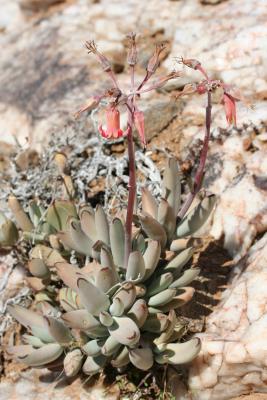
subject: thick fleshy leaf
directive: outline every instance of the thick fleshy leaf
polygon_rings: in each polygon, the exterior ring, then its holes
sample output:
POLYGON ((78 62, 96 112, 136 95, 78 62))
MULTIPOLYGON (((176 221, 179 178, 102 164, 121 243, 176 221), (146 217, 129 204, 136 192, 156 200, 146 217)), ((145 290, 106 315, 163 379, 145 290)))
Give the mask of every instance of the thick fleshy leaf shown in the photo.
POLYGON ((42 341, 47 342, 54 342, 54 338, 50 334, 45 318, 39 314, 23 307, 18 305, 8 305, 7 308, 8 312, 22 325, 27 328, 30 329, 34 336, 39 337, 42 341))
POLYGON ((74 310, 76 311, 71 311, 64 314, 61 317, 68 326, 75 329, 79 329, 85 332, 90 336, 97 337, 95 338, 102 337, 106 337, 108 334, 108 330, 102 325, 100 323, 93 315, 89 313, 85 310, 74 310))
POLYGON ((58 231, 65 231, 67 228, 68 223, 68 219, 71 217, 77 218, 77 214, 75 206, 72 202, 65 200, 56 200, 48 207, 46 217, 47 222, 54 228, 58 231))
POLYGON ((73 290, 69 288, 63 288, 59 290, 59 300, 60 304, 64 310, 68 312, 69 311, 77 310, 78 309, 83 308, 80 302, 78 294, 73 290))
POLYGON ((132 364, 139 369, 142 370, 146 371, 150 369, 153 365, 154 359, 152 350, 149 348, 139 348, 137 349, 130 349, 129 352, 129 357, 132 364))
POLYGON ((97 232, 95 222, 95 218, 94 211, 91 207, 87 206, 83 206, 80 210, 79 214, 80 218, 81 226, 83 232, 91 239, 93 243, 97 241, 97 232))
POLYGON ((174 279, 178 276, 179 276, 182 269, 190 259, 192 257, 193 253, 193 248, 191 247, 192 248, 188 248, 180 253, 171 260, 164 268, 164 272, 171 272, 173 275, 174 279))
POLYGON ((171 272, 167 272, 163 274, 154 279, 147 289, 147 296, 149 297, 158 293, 168 288, 173 281, 173 276, 171 272))
POLYGON ((34 347, 41 347, 46 344, 37 337, 31 335, 25 334, 22 337, 24 343, 27 344, 28 344, 34 347))
POLYGON ((142 214, 138 216, 142 227, 147 236, 153 240, 159 241, 161 245, 162 248, 164 248, 166 244, 167 240, 167 236, 165 230, 157 220, 152 217, 148 215, 142 215, 142 214))
POLYGON ((167 165, 165 168, 162 184, 163 192, 165 198, 173 209, 175 217, 177 215, 180 206, 181 198, 181 185, 179 176, 178 165, 177 161, 173 158, 170 158, 167 163, 167 165))
POLYGON ((55 360, 60 357, 60 356, 63 352, 63 347, 56 343, 51 343, 37 349, 32 350, 28 355, 26 355, 18 356, 17 359, 27 365, 31 367, 37 367, 45 365, 55 360))
POLYGON ((120 349, 121 345, 121 343, 116 340, 113 336, 109 336, 106 341, 101 350, 102 354, 106 356, 110 356, 115 353, 120 349))
POLYGON ((34 228, 34 227, 28 216, 24 211, 21 205, 15 196, 11 195, 10 195, 8 199, 8 205, 12 212, 14 216, 16 222, 19 227, 22 231, 26 231, 31 232, 34 228))
POLYGON ((109 328, 109 332, 112 337, 120 343, 129 346, 136 344, 139 341, 140 337, 140 333, 139 329, 133 320, 127 317, 113 317, 114 321, 113 325, 109 328))
POLYGON ((81 253, 82 254, 91 256, 92 252, 93 241, 82 231, 81 227, 80 222, 74 219, 70 219, 69 222, 68 226, 68 230, 71 240, 74 244, 74 250, 81 253))
POLYGON ((69 352, 68 352, 64 358, 64 371, 67 377, 72 377, 78 374, 82 366, 83 359, 83 355, 80 349, 75 349, 69 352))
POLYGON ((184 217, 182 221, 178 224, 176 233, 178 238, 191 235, 197 231, 202 227, 209 217, 214 207, 216 200, 216 195, 211 195, 206 197, 192 210, 184 217))
POLYGON ((121 368, 125 366, 129 363, 130 359, 129 358, 129 352, 127 347, 125 346, 119 353, 111 362, 112 366, 116 368, 121 368))
POLYGON ((99 321, 91 314, 87 312, 89 311, 83 310, 73 310, 75 311, 70 311, 62 315, 62 319, 72 328, 76 329, 80 329, 84 331, 96 328, 100 326, 100 325, 99 321))
POLYGON ((48 268, 42 259, 34 258, 36 259, 31 259, 28 263, 28 268, 32 275, 41 279, 46 279, 50 277, 50 272, 48 268))
POLYGON ((89 356, 97 356, 101 354, 101 350, 104 343, 104 340, 100 340, 94 339, 85 344, 82 348, 83 351, 89 356))
POLYGON ((102 325, 107 326, 105 327, 110 327, 113 323, 114 322, 112 317, 108 312, 104 311, 101 311, 99 315, 99 319, 102 325))
POLYGON ((18 357, 22 357, 26 356, 32 352, 34 350, 33 345, 18 345, 16 346, 7 346, 5 349, 6 353, 10 356, 18 357))
POLYGON ((110 251, 106 246, 102 246, 101 248, 100 255, 100 259, 102 267, 106 268, 107 267, 112 271, 113 281, 112 285, 109 288, 119 282, 119 276, 116 268, 114 264, 113 257, 110 251))
POLYGON ((129 311, 127 315, 134 321, 139 328, 143 326, 147 318, 148 314, 148 308, 145 300, 143 299, 138 299, 133 305, 129 311))
POLYGON ((58 343, 62 345, 66 345, 72 342, 73 338, 70 331, 64 324, 64 323, 57 319, 52 317, 45 317, 46 320, 48 325, 48 329, 51 335, 55 340, 58 343))
POLYGON ((169 322, 168 317, 169 316, 162 314, 164 313, 156 313, 158 314, 151 315, 147 318, 142 328, 142 330, 148 331, 149 332, 156 333, 163 332, 167 327, 169 322))
POLYGON ((58 251, 49 247, 42 245, 38 244, 40 245, 37 245, 32 249, 30 254, 31 258, 32 259, 36 258, 38 259, 42 259, 46 265, 46 266, 50 268, 55 266, 56 263, 65 262, 67 261, 62 257, 58 251))
POLYGON ((110 228, 110 239, 111 249, 115 265, 120 266, 118 267, 123 267, 124 263, 124 248, 125 244, 124 231, 124 227, 122 222, 119 218, 115 218, 111 223, 110 228))
POLYGON ((113 298, 113 302, 116 299, 120 299, 122 302, 124 306, 124 310, 128 310, 133 304, 136 298, 136 289, 134 284, 130 282, 126 282, 128 283, 123 284, 120 288, 115 294, 113 298))
POLYGON ((144 280, 147 280, 154 272, 158 265, 159 259, 160 259, 161 247, 160 243, 157 241, 152 240, 148 242, 148 245, 143 257, 144 257, 145 269, 145 275, 144 280))
POLYGON ((148 189, 144 187, 144 188, 141 189, 142 193, 142 202, 141 200, 142 206, 142 212, 151 216, 155 219, 157 219, 157 216, 158 208, 156 200, 148 189))
POLYGON ((173 237, 176 225, 176 219, 173 208, 169 205, 168 201, 164 199, 161 199, 158 209, 158 214, 157 219, 159 223, 163 226, 167 234, 167 237, 169 241, 171 241, 173 237))
POLYGON ((163 345, 163 352, 155 357, 156 362, 160 364, 171 363, 169 364, 177 365, 187 363, 193 360, 197 356, 199 352, 201 347, 201 343, 198 338, 194 338, 184 343, 170 343, 166 345, 163 345))
POLYGON ((44 281, 42 279, 35 277, 25 277, 27 284, 33 291, 38 292, 39 292, 45 289, 46 286, 45 285, 44 281))
POLYGON ((170 310, 178 308, 182 306, 188 302, 189 301, 190 301, 194 294, 195 290, 194 288, 190 287, 185 287, 183 288, 179 288, 179 292, 180 290, 182 293, 177 295, 169 302, 162 306, 158 306, 159 309, 163 312, 169 312, 170 310))
POLYGON ((101 371, 105 365, 105 364, 107 360, 106 356, 101 355, 94 357, 88 356, 84 364, 82 369, 85 374, 88 375, 93 375, 101 371))
MULTIPOLYGON (((45 317, 51 317, 58 318, 58 317, 60 314, 59 308, 58 307, 54 307, 51 303, 49 303, 50 300, 48 299, 42 300, 37 297, 36 301, 38 301, 37 307, 41 310, 42 315, 45 317)), ((40 295, 42 295, 41 293, 40 295)), ((45 293, 44 295, 46 295, 45 293)))
POLYGON ((121 299, 119 298, 114 298, 109 310, 112 316, 121 316, 123 314, 124 310, 124 305, 121 299))
POLYGON ((137 231, 137 232, 134 236, 133 234, 132 245, 132 251, 139 251, 143 255, 146 249, 146 243, 144 235, 139 231, 137 231))
POLYGON ((142 255, 139 251, 135 251, 130 253, 128 263, 126 274, 126 280, 128 281, 141 282, 144 277, 145 273, 145 265, 144 260, 142 255))
POLYGON ((170 288, 176 288, 188 285, 190 283, 199 275, 200 271, 200 269, 198 268, 191 268, 193 269, 188 269, 183 272, 183 274, 170 285, 170 288))
POLYGON ((13 246, 17 241, 19 237, 18 232, 18 231, 15 225, 12 221, 8 219, 0 212, 0 246, 5 247, 13 246))
POLYGON ((71 264, 64 262, 60 262, 62 263, 58 263, 55 265, 57 272, 58 276, 61 278, 65 285, 72 289, 73 290, 77 291, 77 280, 82 276, 77 274, 79 272, 81 275, 81 271, 78 267, 71 264))
POLYGON ((112 269, 106 267, 98 270, 96 273, 95 285, 102 291, 106 293, 110 290, 109 289, 113 287, 117 282, 116 278, 112 269))
POLYGON ((102 311, 106 311, 110 304, 109 297, 103 292, 87 280, 83 278, 79 278, 77 283, 78 291, 82 304, 84 305, 88 312, 94 315, 98 315, 102 311))
POLYGON ((154 341, 155 344, 158 345, 164 343, 168 343, 169 341, 169 340, 173 334, 177 320, 175 311, 174 310, 170 310, 168 317, 168 320, 169 322, 165 331, 161 333, 161 335, 157 337, 154 341))
POLYGON ((36 227, 37 227, 39 223, 42 216, 42 214, 41 210, 36 201, 37 200, 33 200, 29 202, 29 215, 32 222, 35 228, 36 227))
POLYGON ((180 252, 193 245, 192 241, 193 242, 192 238, 182 238, 172 241, 172 242, 170 246, 170 251, 176 252, 180 252))
POLYGON ((95 221, 97 232, 97 238, 109 246, 110 244, 109 230, 109 226, 108 222, 107 217, 103 209, 99 204, 96 208, 95 215, 95 221))
POLYGON ((165 289, 165 290, 149 298, 148 305, 153 307, 157 307, 162 306, 171 301, 176 294, 176 289, 165 289))

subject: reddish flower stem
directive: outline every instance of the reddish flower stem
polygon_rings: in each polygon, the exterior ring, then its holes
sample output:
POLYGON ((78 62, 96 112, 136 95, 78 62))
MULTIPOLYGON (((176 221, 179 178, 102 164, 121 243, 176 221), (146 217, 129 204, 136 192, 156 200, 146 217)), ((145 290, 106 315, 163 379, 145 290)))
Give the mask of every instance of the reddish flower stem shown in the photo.
POLYGON ((207 157, 209 140, 210 138, 211 116, 211 111, 212 107, 211 102, 211 93, 210 90, 207 94, 206 118, 205 123, 206 127, 205 128, 205 135, 199 163, 194 180, 193 190, 189 194, 178 215, 178 219, 180 220, 184 217, 191 205, 196 195, 201 187, 205 166, 207 157))
POLYGON ((127 103, 128 111, 128 136, 127 134, 128 146, 129 170, 128 199, 126 219, 125 230, 125 243, 124 264, 125 268, 127 268, 129 256, 132 249, 132 228, 134 207, 135 203, 136 191, 136 184, 135 161, 135 154, 133 138, 133 118, 134 106, 132 101, 129 103, 127 103))

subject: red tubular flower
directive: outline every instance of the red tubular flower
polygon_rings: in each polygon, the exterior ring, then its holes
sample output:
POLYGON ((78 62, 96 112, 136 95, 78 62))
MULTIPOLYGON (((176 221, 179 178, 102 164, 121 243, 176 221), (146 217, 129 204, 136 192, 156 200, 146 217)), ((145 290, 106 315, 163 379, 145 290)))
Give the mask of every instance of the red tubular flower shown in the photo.
POLYGON ((230 124, 236 125, 236 101, 234 97, 233 97, 229 94, 225 92, 224 93, 222 102, 224 106, 226 118, 227 122, 230 124))
POLYGON ((146 142, 144 126, 144 114, 142 111, 138 110, 137 109, 134 113, 134 123, 137 130, 139 134, 142 143, 146 148, 146 142))
POLYGON ((111 106, 107 108, 106 113, 106 118, 107 126, 105 131, 102 126, 101 124, 99 127, 99 131, 102 136, 103 137, 107 139, 116 139, 120 137, 124 134, 122 130, 120 128, 120 114, 119 110, 114 107, 111 106))

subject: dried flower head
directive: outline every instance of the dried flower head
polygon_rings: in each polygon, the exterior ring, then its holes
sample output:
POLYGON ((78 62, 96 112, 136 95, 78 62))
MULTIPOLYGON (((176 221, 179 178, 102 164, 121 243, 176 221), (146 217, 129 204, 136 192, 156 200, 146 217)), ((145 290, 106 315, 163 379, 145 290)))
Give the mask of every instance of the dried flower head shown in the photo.
POLYGON ((154 52, 151 58, 149 60, 146 69, 149 74, 154 74, 159 65, 160 60, 159 58, 161 53, 165 50, 166 46, 162 43, 156 45, 154 52))
POLYGON ((132 66, 136 65, 137 61, 137 51, 135 37, 136 39, 136 33, 132 32, 130 32, 127 36, 127 37, 129 41, 129 49, 127 59, 128 64, 131 66, 132 66))

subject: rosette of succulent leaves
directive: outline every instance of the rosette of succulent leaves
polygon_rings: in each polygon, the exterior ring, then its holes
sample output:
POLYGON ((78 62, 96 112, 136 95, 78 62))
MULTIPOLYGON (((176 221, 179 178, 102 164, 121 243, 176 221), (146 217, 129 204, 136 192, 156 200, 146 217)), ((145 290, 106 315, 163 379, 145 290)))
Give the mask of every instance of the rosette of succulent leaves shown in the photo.
MULTIPOLYGON (((94 209, 87 204, 77 208, 73 200, 56 200, 45 210, 34 201, 29 204, 28 212, 24 211, 17 199, 13 195, 8 200, 20 232, 35 245, 30 252, 28 268, 32 276, 27 279, 35 292, 35 311, 16 305, 8 305, 8 312, 29 331, 21 337, 24 344, 7 347, 7 352, 28 366, 53 368, 62 365, 67 376, 71 377, 81 372, 90 375, 98 373, 108 364, 119 369, 131 363, 140 370, 149 370, 154 363, 175 365, 190 362, 200 351, 200 340, 194 337, 188 341, 181 341, 184 331, 184 326, 176 315, 176 310, 192 298, 194 291, 190 284, 200 272, 197 268, 185 268, 193 255, 193 248, 189 246, 190 238, 207 220, 215 203, 215 196, 211 195, 204 198, 181 219, 177 218, 181 200, 181 189, 177 161, 170 157, 163 174, 161 200, 157 201, 147 188, 143 188, 140 210, 134 218, 135 229, 132 238, 132 249, 126 266, 124 261, 125 245, 125 222, 123 216, 109 220, 103 208, 99 205, 94 209)), ((13 222, 1 216, 0 239, 2 246, 11 246, 18 240, 18 230, 13 222)))

